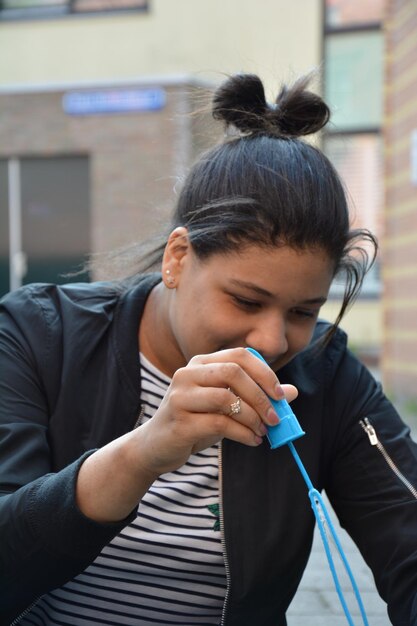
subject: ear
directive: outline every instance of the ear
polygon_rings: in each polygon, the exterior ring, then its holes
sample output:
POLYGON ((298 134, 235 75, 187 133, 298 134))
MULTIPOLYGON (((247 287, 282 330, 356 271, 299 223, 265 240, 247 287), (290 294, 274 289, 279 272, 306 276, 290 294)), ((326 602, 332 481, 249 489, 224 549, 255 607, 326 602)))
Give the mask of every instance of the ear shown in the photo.
POLYGON ((188 230, 184 227, 178 227, 173 230, 169 236, 165 249, 162 262, 162 269, 163 281, 168 288, 173 289, 177 286, 178 282, 183 266, 188 254, 190 253, 191 247, 188 236, 188 230))

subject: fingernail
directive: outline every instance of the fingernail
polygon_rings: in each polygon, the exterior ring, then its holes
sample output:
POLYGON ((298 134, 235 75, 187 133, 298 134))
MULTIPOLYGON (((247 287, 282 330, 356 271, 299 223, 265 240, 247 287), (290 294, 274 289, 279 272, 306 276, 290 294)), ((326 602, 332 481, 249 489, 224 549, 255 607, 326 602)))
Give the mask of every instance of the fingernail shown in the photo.
POLYGON ((267 434, 267 428, 265 424, 263 423, 261 423, 259 429, 261 436, 263 436, 267 434))
POLYGON ((263 442, 263 438, 258 436, 255 436, 254 439, 254 445, 259 445, 263 442))
POLYGON ((273 426, 278 424, 280 422, 279 418, 277 414, 272 407, 268 410, 267 415, 267 420, 269 424, 273 426))
POLYGON ((275 386, 275 391, 277 395, 277 399, 281 399, 285 397, 284 391, 279 383, 278 382, 275 386))

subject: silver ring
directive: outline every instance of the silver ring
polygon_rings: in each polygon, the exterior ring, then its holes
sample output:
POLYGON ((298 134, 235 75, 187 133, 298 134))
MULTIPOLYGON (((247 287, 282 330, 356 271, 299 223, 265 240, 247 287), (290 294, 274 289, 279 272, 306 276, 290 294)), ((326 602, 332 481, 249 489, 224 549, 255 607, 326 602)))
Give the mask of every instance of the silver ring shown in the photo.
POLYGON ((241 411, 241 401, 240 397, 236 396, 236 401, 231 403, 230 406, 230 410, 228 414, 230 416, 232 416, 240 413, 241 411))

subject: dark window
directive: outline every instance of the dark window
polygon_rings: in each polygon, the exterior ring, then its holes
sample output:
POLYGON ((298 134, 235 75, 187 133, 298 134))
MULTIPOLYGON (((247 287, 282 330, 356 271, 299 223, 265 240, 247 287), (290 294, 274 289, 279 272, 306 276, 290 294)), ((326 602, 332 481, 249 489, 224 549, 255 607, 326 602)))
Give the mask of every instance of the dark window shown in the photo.
POLYGON ((89 280, 87 272, 68 277, 68 273, 79 272, 91 249, 90 237, 89 160, 84 156, 47 157, 0 160, 0 294, 24 284, 35 282, 51 282, 58 283, 89 280), (13 223, 14 229, 9 229, 9 223, 13 223))
POLYGON ((21 160, 22 247, 27 259, 27 272, 23 279, 25 283, 39 281, 66 282, 65 273, 72 271, 81 263, 86 260, 86 255, 91 249, 90 238, 89 189, 88 159, 84 157, 62 157, 58 158, 25 158, 21 160))
POLYGON ((0 19, 5 20, 45 18, 63 16, 93 14, 112 12, 135 11, 144 11, 148 9, 148 0, 0 0, 0 19))

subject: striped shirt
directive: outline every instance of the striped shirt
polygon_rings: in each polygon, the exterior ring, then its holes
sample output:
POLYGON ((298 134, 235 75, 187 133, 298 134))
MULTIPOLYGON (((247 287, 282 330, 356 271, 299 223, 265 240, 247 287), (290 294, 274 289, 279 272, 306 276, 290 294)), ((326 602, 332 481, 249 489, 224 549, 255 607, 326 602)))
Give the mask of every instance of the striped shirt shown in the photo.
MULTIPOLYGON (((142 499, 136 519, 108 544, 92 564, 81 574, 59 589, 46 594, 20 623, 24 625, 47 626, 57 625, 82 626, 93 624, 129 626, 173 625, 182 626, 212 626, 219 624, 225 595, 226 581, 219 522, 218 446, 214 446, 190 457, 186 464, 176 471, 161 475, 142 499)), ((153 417, 171 381, 141 355, 141 366, 143 423, 153 417)))

